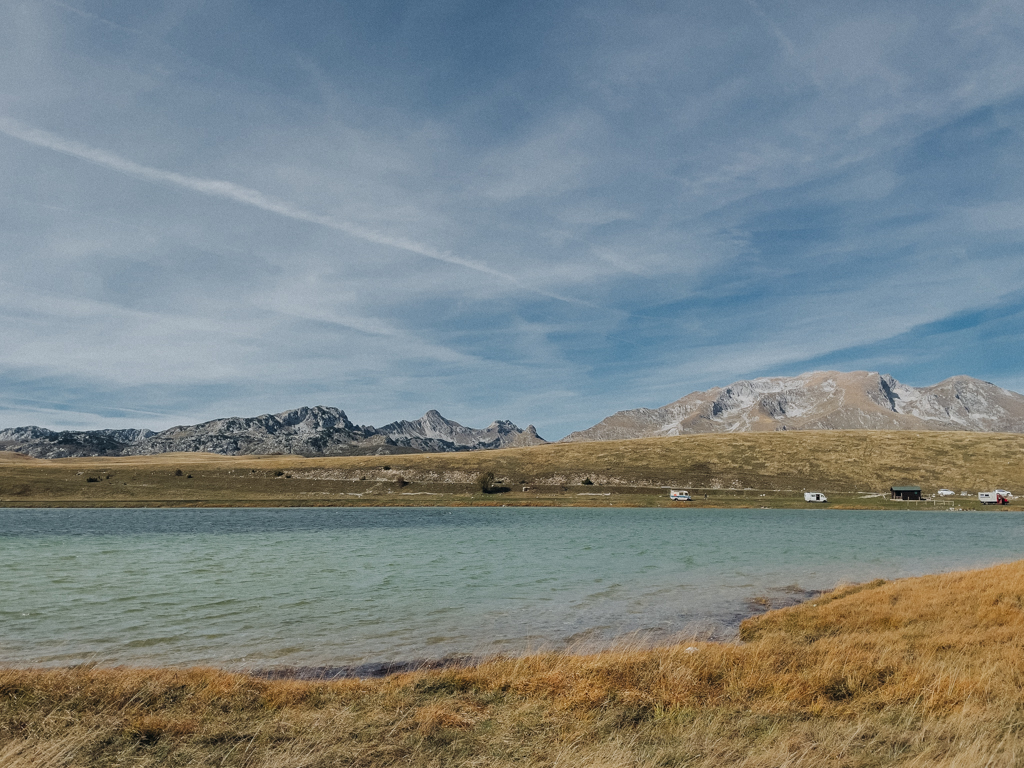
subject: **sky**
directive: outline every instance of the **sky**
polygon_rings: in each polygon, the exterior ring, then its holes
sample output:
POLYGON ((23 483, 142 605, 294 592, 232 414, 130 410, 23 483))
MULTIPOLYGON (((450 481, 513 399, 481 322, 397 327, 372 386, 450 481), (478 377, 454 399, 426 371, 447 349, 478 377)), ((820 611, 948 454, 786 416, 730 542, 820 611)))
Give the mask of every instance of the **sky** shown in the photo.
POLYGON ((259 0, 0 0, 0 428, 34 424, 54 429, 160 428, 320 404, 342 408, 355 423, 380 425, 433 410, 470 427, 505 418, 554 440, 623 409, 664 405, 691 392, 744 379, 821 370, 872 370, 921 387, 961 373, 1024 392, 1024 14, 1018 1, 603 0, 534 2, 259 0))

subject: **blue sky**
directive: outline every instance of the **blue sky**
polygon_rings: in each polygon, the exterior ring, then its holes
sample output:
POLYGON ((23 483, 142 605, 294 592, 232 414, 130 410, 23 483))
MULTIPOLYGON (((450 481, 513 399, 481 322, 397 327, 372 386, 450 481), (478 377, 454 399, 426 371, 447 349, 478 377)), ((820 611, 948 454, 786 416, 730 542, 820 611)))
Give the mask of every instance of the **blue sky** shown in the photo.
POLYGON ((553 440, 624 408, 663 405, 692 391, 751 377, 824 369, 877 370, 919 387, 964 373, 1024 391, 1024 17, 1017 2, 644 2, 316 2, 0 0, 0 427, 36 424, 53 428, 164 427, 229 415, 252 415, 312 404, 335 405, 364 425, 417 417, 430 408, 471 427, 506 417, 553 440))

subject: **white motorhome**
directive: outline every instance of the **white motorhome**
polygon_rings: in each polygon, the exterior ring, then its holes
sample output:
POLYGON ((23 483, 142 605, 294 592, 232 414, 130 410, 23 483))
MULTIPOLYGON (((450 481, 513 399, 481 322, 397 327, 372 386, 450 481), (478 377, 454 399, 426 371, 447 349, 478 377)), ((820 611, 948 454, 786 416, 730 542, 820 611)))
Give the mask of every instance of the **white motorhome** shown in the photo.
POLYGON ((804 498, 805 502, 826 502, 827 498, 824 493, 812 492, 804 492, 804 498))
POLYGON ((688 491, 682 490, 670 490, 670 499, 678 501, 690 501, 691 497, 688 491))
POLYGON ((983 504, 991 504, 1004 505, 1009 503, 1009 498, 1012 496, 1008 492, 1000 490, 989 492, 978 492, 978 500, 983 504))

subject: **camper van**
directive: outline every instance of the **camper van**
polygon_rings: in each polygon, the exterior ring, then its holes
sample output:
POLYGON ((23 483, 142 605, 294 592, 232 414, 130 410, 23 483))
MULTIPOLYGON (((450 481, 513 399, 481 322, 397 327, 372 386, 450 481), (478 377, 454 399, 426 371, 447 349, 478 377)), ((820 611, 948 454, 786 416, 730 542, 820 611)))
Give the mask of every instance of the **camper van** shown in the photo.
POLYGON ((804 498, 805 502, 826 502, 827 498, 824 493, 810 492, 804 492, 804 498))
POLYGON ((670 490, 670 499, 677 501, 690 501, 691 497, 688 491, 682 490, 670 490))
POLYGON ((990 492, 979 492, 978 497, 979 501, 983 504, 993 504, 1004 505, 1009 503, 1010 494, 1005 491, 998 490, 990 492))

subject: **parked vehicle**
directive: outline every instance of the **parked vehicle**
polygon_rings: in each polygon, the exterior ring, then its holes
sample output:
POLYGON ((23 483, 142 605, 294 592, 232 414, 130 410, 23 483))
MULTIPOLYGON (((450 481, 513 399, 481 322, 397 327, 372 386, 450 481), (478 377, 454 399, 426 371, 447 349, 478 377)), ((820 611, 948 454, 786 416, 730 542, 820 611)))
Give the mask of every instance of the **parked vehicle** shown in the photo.
POLYGON ((690 501, 691 497, 688 491, 682 490, 670 490, 670 499, 678 501, 690 501))
POLYGON ((939 489, 936 493, 940 496, 954 496, 955 492, 951 490, 947 489, 939 489))
POLYGON ((827 497, 823 493, 813 492, 804 492, 804 498, 805 502, 827 502, 827 497))
POLYGON ((979 501, 983 504, 993 504, 1004 505, 1009 503, 1009 499, 1012 495, 1007 492, 998 490, 997 491, 987 492, 979 492, 978 497, 979 501))

